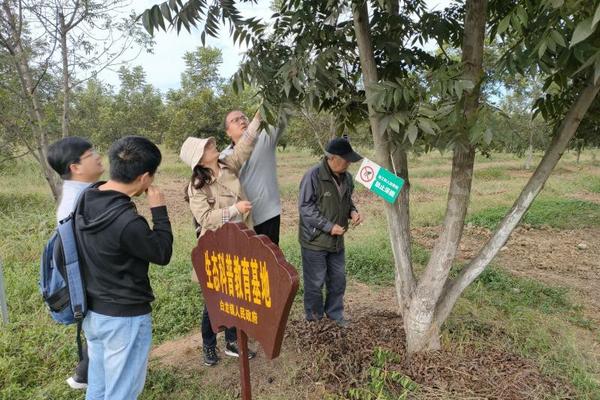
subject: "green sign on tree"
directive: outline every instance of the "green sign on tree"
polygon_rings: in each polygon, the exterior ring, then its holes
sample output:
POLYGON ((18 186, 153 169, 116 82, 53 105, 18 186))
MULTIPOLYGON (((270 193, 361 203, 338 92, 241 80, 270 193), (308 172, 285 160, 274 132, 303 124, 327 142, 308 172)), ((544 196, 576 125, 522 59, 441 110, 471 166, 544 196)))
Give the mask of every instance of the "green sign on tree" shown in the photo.
POLYGON ((371 191, 390 203, 394 203, 404 183, 404 180, 396 175, 368 159, 364 158, 362 163, 355 178, 360 183, 366 187, 371 191))

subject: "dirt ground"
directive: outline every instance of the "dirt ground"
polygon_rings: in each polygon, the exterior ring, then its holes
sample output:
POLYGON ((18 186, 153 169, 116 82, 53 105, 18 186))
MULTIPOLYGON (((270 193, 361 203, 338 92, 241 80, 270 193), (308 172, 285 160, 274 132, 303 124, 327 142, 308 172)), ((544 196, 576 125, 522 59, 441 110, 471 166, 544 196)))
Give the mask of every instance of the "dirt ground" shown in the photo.
MULTIPOLYGON (((393 287, 373 287, 350 280, 346 298, 346 312, 352 323, 350 329, 343 330, 328 322, 309 324, 303 321, 297 305, 292 311, 280 357, 269 362, 255 343, 252 347, 259 349, 258 357, 250 362, 253 397, 259 399, 296 399, 321 400, 326 393, 345 393, 358 382, 365 383, 375 347, 392 350, 404 359, 392 368, 419 383, 421 390, 414 396, 419 399, 537 399, 553 394, 558 398, 572 398, 571 390, 566 382, 544 376, 533 362, 500 349, 486 348, 485 352, 467 345, 417 357, 408 364, 404 357, 404 335, 401 318, 395 314, 395 295, 393 287)), ((600 324, 600 228, 561 230, 543 227, 535 229, 525 225, 516 229, 493 263, 518 276, 529 277, 551 285, 569 288, 574 302, 582 305, 585 317, 600 324)), ((221 350, 222 361, 216 367, 208 368, 201 363, 201 336, 198 333, 159 345, 152 352, 151 361, 171 368, 192 371, 208 385, 215 386, 239 396, 239 375, 237 359, 228 359, 221 350)), ((488 229, 466 225, 458 257, 461 262, 471 259, 492 233, 488 229)), ((179 218, 188 218, 187 207, 180 199, 185 179, 166 185, 167 199, 173 199, 172 209, 179 218)), ((439 233, 440 227, 419 227, 412 230, 413 241, 428 249, 432 248, 439 233)), ((296 199, 287 196, 282 199, 282 227, 297 226, 296 199)), ((447 186, 447 178, 427 178, 419 180, 428 187, 447 186)), ((600 204, 600 195, 587 193, 573 193, 572 197, 600 204)), ((354 201, 368 207, 370 202, 367 193, 358 193, 354 201)), ((418 191, 419 201, 431 201, 434 194, 418 191)), ((521 172, 511 170, 511 176, 521 172)), ((221 335, 218 344, 223 347, 221 335)))
MULTIPOLYGON (((465 345, 455 348, 420 356, 408 363, 405 354, 404 343, 405 339, 401 319, 394 311, 394 290, 390 288, 379 288, 352 281, 348 286, 347 314, 352 323, 349 329, 343 329, 328 321, 309 323, 302 320, 296 311, 289 322, 281 354, 276 360, 267 360, 256 344, 250 346, 259 349, 257 358, 251 361, 251 378, 253 398, 321 400, 326 393, 339 393, 343 398, 348 389, 366 381, 375 348, 389 350, 400 355, 400 361, 389 365, 389 369, 410 377, 421 386, 411 398, 418 399, 536 399, 553 393, 562 398, 570 398, 570 389, 565 382, 544 376, 533 362, 500 349, 488 348, 484 351, 465 345)), ((160 345, 152 351, 151 362, 179 370, 191 371, 208 386, 216 386, 239 397, 239 372, 237 360, 224 356, 222 333, 219 338, 221 361, 216 367, 204 367, 201 360, 201 338, 199 333, 160 345)))
MULTIPOLYGON (((321 400, 325 392, 343 393, 359 381, 365 381, 375 346, 391 350, 400 355, 404 354, 404 336, 401 319, 394 312, 396 300, 393 287, 372 287, 351 280, 347 292, 346 301, 347 313, 352 323, 350 330, 341 330, 331 323, 308 324, 302 321, 300 309, 292 312, 280 357, 272 361, 266 360, 258 345, 259 356, 250 364, 254 398, 268 398, 321 400)), ((400 371, 420 384, 422 390, 416 396, 421 399, 451 398, 472 399, 535 399, 553 393, 564 398, 570 398, 567 383, 549 379, 530 361, 498 349, 488 349, 484 352, 462 345, 460 349, 451 349, 419 357, 409 364, 405 362, 400 364, 400 371)), ((585 316, 600 322, 600 229, 586 229, 564 231, 547 228, 535 229, 525 226, 517 229, 494 262, 517 275, 531 277, 552 285, 571 288, 577 302, 583 305, 585 316)), ((217 386, 233 394, 239 394, 239 374, 237 360, 227 358, 221 350, 223 360, 214 368, 203 367, 201 360, 201 339, 199 333, 178 340, 167 342, 155 348, 152 353, 152 362, 175 368, 194 371, 208 385, 217 386)), ((466 226, 458 259, 469 260, 489 236, 491 232, 484 228, 466 226)), ((439 227, 417 228, 413 232, 414 241, 427 248, 431 248, 439 232, 439 227)))
MULTIPOLYGON (((518 276, 523 276, 535 279, 553 286, 566 287, 570 289, 576 303, 583 304, 586 318, 588 318, 600 323, 600 229, 585 228, 576 230, 561 230, 550 228, 532 228, 526 225, 517 228, 493 262, 518 276)), ((489 229, 466 225, 461 244, 458 259, 463 261, 471 259, 491 235, 489 229)), ((413 240, 431 250, 440 230, 439 226, 413 229, 413 240)))

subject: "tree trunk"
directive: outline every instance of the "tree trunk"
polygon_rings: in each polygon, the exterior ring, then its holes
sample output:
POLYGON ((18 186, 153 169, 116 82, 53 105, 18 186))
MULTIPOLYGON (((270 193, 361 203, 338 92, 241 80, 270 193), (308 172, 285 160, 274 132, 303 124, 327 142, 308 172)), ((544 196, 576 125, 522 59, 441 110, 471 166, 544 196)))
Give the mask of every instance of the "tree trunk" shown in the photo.
POLYGON ((525 164, 525 168, 526 170, 530 170, 531 169, 531 165, 533 161, 533 149, 532 145, 529 145, 527 153, 527 156, 525 164))
POLYGON ((7 1, 2 4, 2 5, 8 21, 7 22, 11 37, 5 43, 15 65, 20 81, 22 93, 29 113, 29 124, 36 138, 37 146, 37 159, 55 200, 58 201, 61 190, 61 185, 56 174, 52 169, 47 162, 48 137, 42 108, 38 98, 32 73, 28 63, 27 56, 21 44, 21 30, 16 24, 17 19, 7 1))
POLYGON ((62 138, 69 136, 69 115, 70 93, 70 89, 68 65, 68 55, 67 40, 68 28, 65 24, 65 17, 63 13, 59 13, 59 29, 61 52, 63 75, 62 73, 63 99, 62 128, 62 138))
POLYGON ((442 231, 435 245, 429 262, 420 280, 410 304, 409 313, 404 319, 404 325, 407 337, 407 351, 409 355, 422 351, 440 349, 439 334, 441 325, 436 317, 436 307, 445 286, 460 243, 470 197, 475 154, 475 150, 469 142, 468 135, 469 129, 476 122, 479 111, 479 100, 483 70, 482 66, 487 6, 487 0, 474 0, 466 2, 466 10, 462 54, 462 61, 464 66, 463 79, 473 81, 474 89, 464 94, 463 123, 463 131, 455 144, 447 206, 442 231))
MULTIPOLYGON (((407 312, 410 299, 415 288, 415 280, 412 267, 410 241, 409 203, 409 190, 410 186, 408 177, 407 156, 405 151, 398 149, 392 153, 387 131, 380 129, 380 119, 372 105, 368 104, 370 126, 374 141, 376 160, 380 165, 389 170, 395 170, 392 159, 398 168, 399 174, 406 182, 401 191, 395 204, 384 203, 388 224, 390 238, 395 264, 395 277, 396 289, 399 311, 405 316, 407 312)), ((378 76, 369 29, 367 3, 353 5, 353 22, 359 50, 360 61, 367 99, 372 92, 371 85, 378 82, 378 76)))
POLYGON ((460 273, 453 281, 447 282, 446 288, 437 308, 436 324, 440 325, 445 321, 462 292, 481 274, 508 239, 510 235, 543 187, 574 135, 581 121, 600 90, 600 82, 594 83, 592 72, 587 86, 572 106, 558 129, 558 133, 553 139, 542 160, 510 210, 501 222, 492 236, 482 248, 477 255, 460 273))
POLYGON ((532 167, 531 166, 533 159, 533 132, 532 121, 530 121, 529 124, 529 144, 526 161, 525 164, 525 169, 528 170, 532 167))

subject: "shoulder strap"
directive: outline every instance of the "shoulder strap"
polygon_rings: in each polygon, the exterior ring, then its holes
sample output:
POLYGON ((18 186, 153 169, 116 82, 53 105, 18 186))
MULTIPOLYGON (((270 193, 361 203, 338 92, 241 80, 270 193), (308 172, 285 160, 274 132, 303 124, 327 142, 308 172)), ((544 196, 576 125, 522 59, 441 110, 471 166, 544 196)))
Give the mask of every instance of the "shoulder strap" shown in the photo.
POLYGON ((213 195, 210 185, 206 184, 205 184, 203 188, 204 188, 207 194, 207 200, 212 210, 216 202, 216 200, 214 196, 213 195))
MULTIPOLYGON (((209 185, 205 184, 200 190, 204 190, 207 196, 207 200, 211 208, 213 208, 216 201, 216 200, 209 185)), ((188 186, 188 196, 191 197, 192 193, 192 191, 191 182, 188 186)))
POLYGON ((76 340, 77 344, 79 361, 81 362, 83 359, 83 350, 81 333, 82 329, 82 324, 83 320, 81 319, 77 321, 77 335, 76 340))
MULTIPOLYGON (((216 202, 216 200, 209 185, 205 184, 200 190, 205 190, 207 197, 207 201, 211 209, 213 209, 216 202)), ((200 237, 199 236, 202 230, 202 226, 201 225, 192 214, 192 217, 193 225, 195 229, 196 237, 200 237)), ((191 182, 188 188, 188 196, 192 197, 191 196, 191 182)))
POLYGON ((82 279, 76 242, 74 232, 74 216, 71 216, 71 219, 69 219, 58 227, 60 239, 62 243, 63 253, 64 259, 72 311, 76 321, 84 318, 86 310, 86 300, 84 290, 83 279, 82 279))

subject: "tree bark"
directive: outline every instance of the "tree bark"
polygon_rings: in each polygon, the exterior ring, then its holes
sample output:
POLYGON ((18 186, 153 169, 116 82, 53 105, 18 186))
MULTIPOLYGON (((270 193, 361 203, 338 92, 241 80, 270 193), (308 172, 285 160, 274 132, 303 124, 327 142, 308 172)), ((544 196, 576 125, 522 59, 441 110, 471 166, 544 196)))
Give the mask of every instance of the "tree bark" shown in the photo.
MULTIPOLYGON (((399 174, 406 181, 395 204, 390 204, 386 202, 385 207, 392 250, 395 263, 395 281, 399 312, 405 315, 408 311, 409 302, 416 285, 412 267, 410 240, 409 201, 409 184, 406 152, 402 150, 391 151, 389 139, 386 130, 380 129, 380 119, 372 105, 368 104, 370 126, 374 141, 375 153, 377 162, 385 168, 393 171, 392 158, 400 170, 399 174)), ((378 74, 370 35, 369 26, 367 3, 353 5, 353 22, 357 41, 362 72, 367 98, 371 92, 371 85, 378 83, 378 74)))
POLYGON ((481 274, 508 239, 510 235, 543 187, 548 178, 562 156, 585 114, 595 99, 600 89, 600 81, 594 84, 593 73, 586 87, 572 106, 558 129, 558 133, 553 139, 542 160, 524 188, 515 203, 496 229, 494 233, 471 262, 461 271, 457 278, 447 283, 445 293, 437 307, 437 324, 443 323, 450 313, 454 305, 464 290, 481 274))
POLYGON ((68 57, 67 39, 68 29, 65 23, 65 17, 62 11, 59 15, 59 33, 61 50, 62 66, 63 72, 62 76, 63 98, 62 129, 62 138, 69 136, 69 115, 70 93, 68 57))
POLYGON ((441 324, 435 324, 435 315, 436 305, 442 293, 459 247, 470 197, 475 151, 472 147, 465 148, 460 146, 454 151, 453 164, 446 213, 441 233, 432 252, 429 262, 420 280, 410 305, 410 311, 404 322, 407 339, 407 350, 409 354, 425 350, 434 350, 439 349, 439 331, 441 324))

